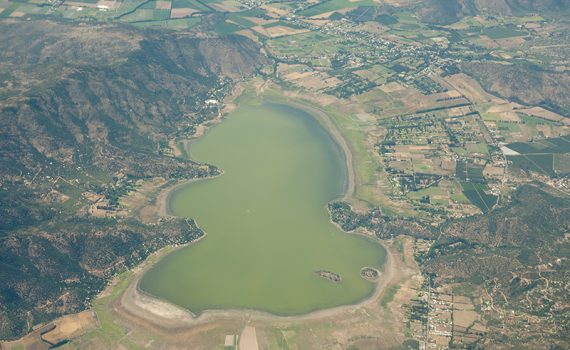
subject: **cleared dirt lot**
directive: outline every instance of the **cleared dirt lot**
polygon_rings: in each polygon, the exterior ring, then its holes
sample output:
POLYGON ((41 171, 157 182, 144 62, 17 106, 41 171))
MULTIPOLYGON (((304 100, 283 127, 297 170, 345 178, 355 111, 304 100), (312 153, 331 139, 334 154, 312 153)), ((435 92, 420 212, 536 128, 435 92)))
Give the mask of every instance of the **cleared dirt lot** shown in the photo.
POLYGON ((55 329, 43 335, 43 339, 55 344, 68 339, 72 339, 90 330, 95 328, 98 324, 95 313, 94 311, 87 310, 76 314, 68 315, 58 319, 54 323, 56 327, 55 329))

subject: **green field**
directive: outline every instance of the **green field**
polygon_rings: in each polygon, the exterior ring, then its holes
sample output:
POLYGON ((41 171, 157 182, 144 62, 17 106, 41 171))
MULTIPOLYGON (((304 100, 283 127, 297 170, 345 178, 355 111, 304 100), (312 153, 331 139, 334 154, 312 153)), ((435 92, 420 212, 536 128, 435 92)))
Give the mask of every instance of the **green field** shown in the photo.
POLYGON ((390 15, 384 14, 380 14, 376 19, 377 22, 384 25, 392 25, 398 23, 398 19, 395 17, 390 15))
POLYGON ((211 11, 211 9, 196 0, 174 0, 172 3, 172 8, 191 8, 196 9, 200 11, 206 12, 211 11))
POLYGON ((519 155, 508 156, 507 158, 511 163, 513 168, 520 169, 525 171, 538 172, 553 177, 557 175, 557 173, 564 174, 568 173, 568 167, 565 163, 570 153, 570 136, 545 139, 526 143, 520 142, 508 144, 507 147, 521 154, 519 155))
POLYGON ((522 154, 555 153, 570 153, 570 136, 563 136, 565 137, 552 138, 531 142, 524 143, 520 142, 508 144, 507 147, 517 152, 522 154))
POLYGON ((554 166, 554 170, 559 174, 567 175, 570 174, 570 153, 565 153, 561 154, 554 154, 554 161, 553 159, 554 166))
POLYGON ((0 18, 7 18, 17 9, 19 5, 17 3, 13 3, 11 4, 0 12, 0 18))
POLYGON ((487 36, 492 39, 502 39, 506 38, 522 36, 526 36, 526 33, 515 29, 515 28, 503 26, 497 26, 499 27, 484 28, 481 33, 487 36))
POLYGON ((223 21, 220 21, 213 26, 213 30, 217 33, 221 35, 225 35, 233 33, 240 30, 245 29, 239 25, 223 21))
POLYGON ((341 232, 329 222, 326 204, 343 192, 344 167, 340 150, 317 121, 305 112, 282 105, 257 103, 247 101, 224 122, 190 147, 191 155, 199 161, 212 163, 225 171, 219 178, 192 183, 173 195, 170 204, 175 214, 194 218, 207 233, 206 237, 195 245, 171 253, 146 273, 141 282, 141 289, 198 313, 208 309, 242 308, 262 310, 281 315, 303 314, 314 310, 358 302, 373 292, 374 285, 360 277, 360 269, 364 266, 381 267, 386 252, 371 240, 341 232), (319 269, 341 274, 342 283, 335 283, 314 274, 319 269))
POLYGON ((331 53, 338 49, 338 45, 334 37, 329 36, 316 32, 309 32, 307 33, 298 34, 294 36, 296 44, 294 46, 290 44, 291 38, 283 37, 272 40, 271 45, 276 51, 279 54, 292 54, 297 53, 301 57, 309 57, 317 52, 318 53, 326 52, 331 53), (313 48, 313 51, 309 52, 304 51, 310 49, 313 48))
POLYGON ((485 193, 488 189, 486 184, 467 182, 461 182, 461 186, 463 187, 463 193, 472 203, 478 207, 485 213, 489 212, 497 202, 497 197, 493 195, 485 193))
POLYGON ((483 174, 483 167, 475 165, 466 162, 458 161, 456 167, 456 175, 460 180, 469 182, 486 183, 485 178, 483 174))
POLYGON ((371 0, 364 0, 352 2, 347 0, 327 0, 319 3, 300 12, 299 14, 303 16, 309 17, 329 12, 346 8, 350 7, 365 6, 372 6, 376 4, 371 0))
POLYGON ((552 176, 556 176, 554 169, 554 157, 552 153, 548 154, 526 154, 510 156, 507 156, 507 159, 511 162, 511 166, 522 170, 536 172, 541 173, 545 175, 552 176))

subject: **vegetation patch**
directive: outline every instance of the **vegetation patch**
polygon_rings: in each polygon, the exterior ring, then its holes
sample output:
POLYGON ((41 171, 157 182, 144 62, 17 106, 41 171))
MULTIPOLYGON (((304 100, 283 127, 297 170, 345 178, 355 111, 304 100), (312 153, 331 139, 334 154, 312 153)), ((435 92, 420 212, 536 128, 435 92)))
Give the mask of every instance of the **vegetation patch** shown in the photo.
POLYGON ((522 155, 517 155, 507 156, 507 158, 513 168, 520 169, 524 171, 540 173, 552 177, 556 176, 554 169, 554 158, 553 154, 524 154, 522 155))
POLYGON ((325 0, 327 1, 320 2, 305 9, 298 13, 304 16, 309 17, 345 8, 352 7, 360 6, 364 5, 371 6, 375 5, 375 1, 370 0, 352 1, 346 0, 325 0))
POLYGON ((461 184, 464 194, 472 203, 478 207, 485 213, 489 212, 497 202, 497 196, 489 193, 489 187, 485 184, 472 182, 468 182, 462 181, 461 184))
POLYGON ((320 277, 328 280, 334 283, 340 283, 342 282, 342 278, 341 275, 338 274, 330 271, 324 270, 318 270, 314 272, 316 273, 315 274, 320 277))
POLYGON ((552 177, 567 173, 568 167, 566 164, 570 150, 570 138, 569 136, 555 138, 545 139, 533 142, 521 143, 512 143, 507 145, 507 147, 521 154, 519 155, 509 155, 507 158, 514 169, 518 169, 529 172, 534 172, 546 175, 552 177))
POLYGON ((377 269, 369 267, 363 267, 360 272, 362 277, 367 280, 372 281, 373 281, 377 280, 380 275, 380 273, 377 269))
POLYGON ((492 39, 502 39, 509 38, 513 37, 526 36, 527 34, 514 28, 505 26, 497 26, 499 27, 484 28, 481 32, 482 34, 487 36, 492 39))
POLYGON ((398 23, 398 21, 397 17, 391 15, 385 14, 379 14, 381 15, 377 16, 375 20, 379 23, 383 25, 393 25, 398 23))
POLYGON ((208 12, 212 11, 211 9, 200 2, 201 1, 195 0, 173 0, 172 3, 172 8, 190 8, 198 10, 204 12, 208 12))
POLYGON ((217 33, 221 35, 226 35, 234 33, 240 30, 245 29, 240 25, 228 22, 224 20, 218 22, 213 26, 213 30, 217 33))
POLYGON ((570 136, 564 136, 566 137, 550 138, 551 139, 538 140, 533 142, 519 143, 521 142, 507 144, 507 147, 517 152, 522 154, 553 153, 570 153, 570 136))
POLYGON ((383 296, 380 302, 380 304, 383 308, 387 308, 388 304, 393 301, 396 294, 397 294, 401 287, 400 285, 393 285, 388 287, 385 291, 383 296))

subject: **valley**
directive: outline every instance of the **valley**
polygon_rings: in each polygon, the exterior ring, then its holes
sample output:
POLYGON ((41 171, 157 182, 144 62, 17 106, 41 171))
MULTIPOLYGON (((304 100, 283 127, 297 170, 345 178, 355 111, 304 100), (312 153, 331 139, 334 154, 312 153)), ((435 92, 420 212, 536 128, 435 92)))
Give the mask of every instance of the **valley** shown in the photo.
POLYGON ((237 0, 0 1, 0 281, 0 348, 5 349, 145 349, 563 349, 568 348, 570 233, 570 98, 569 75, 570 3, 566 1, 474 0, 273 1, 237 0))

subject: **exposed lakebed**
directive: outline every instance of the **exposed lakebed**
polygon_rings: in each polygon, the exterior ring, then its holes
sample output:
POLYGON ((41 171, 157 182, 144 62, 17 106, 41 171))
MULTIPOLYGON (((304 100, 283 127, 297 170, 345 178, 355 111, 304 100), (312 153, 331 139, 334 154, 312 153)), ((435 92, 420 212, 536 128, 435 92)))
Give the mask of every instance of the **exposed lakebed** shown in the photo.
POLYGON ((214 127, 204 136, 190 145, 192 159, 218 166, 225 173, 218 177, 191 183, 173 193, 170 199, 170 209, 174 215, 194 218, 207 235, 197 243, 171 253, 147 271, 139 284, 143 291, 186 308, 197 314, 209 309, 255 309, 279 315, 298 315, 320 309, 359 302, 372 293, 376 285, 361 276, 361 269, 366 266, 380 269, 385 257, 385 250, 370 239, 342 232, 329 221, 326 204, 342 194, 346 175, 343 154, 331 137, 315 119, 303 111, 282 104, 245 102, 222 123, 214 127), (335 282, 321 276, 323 271, 340 278, 335 282))

